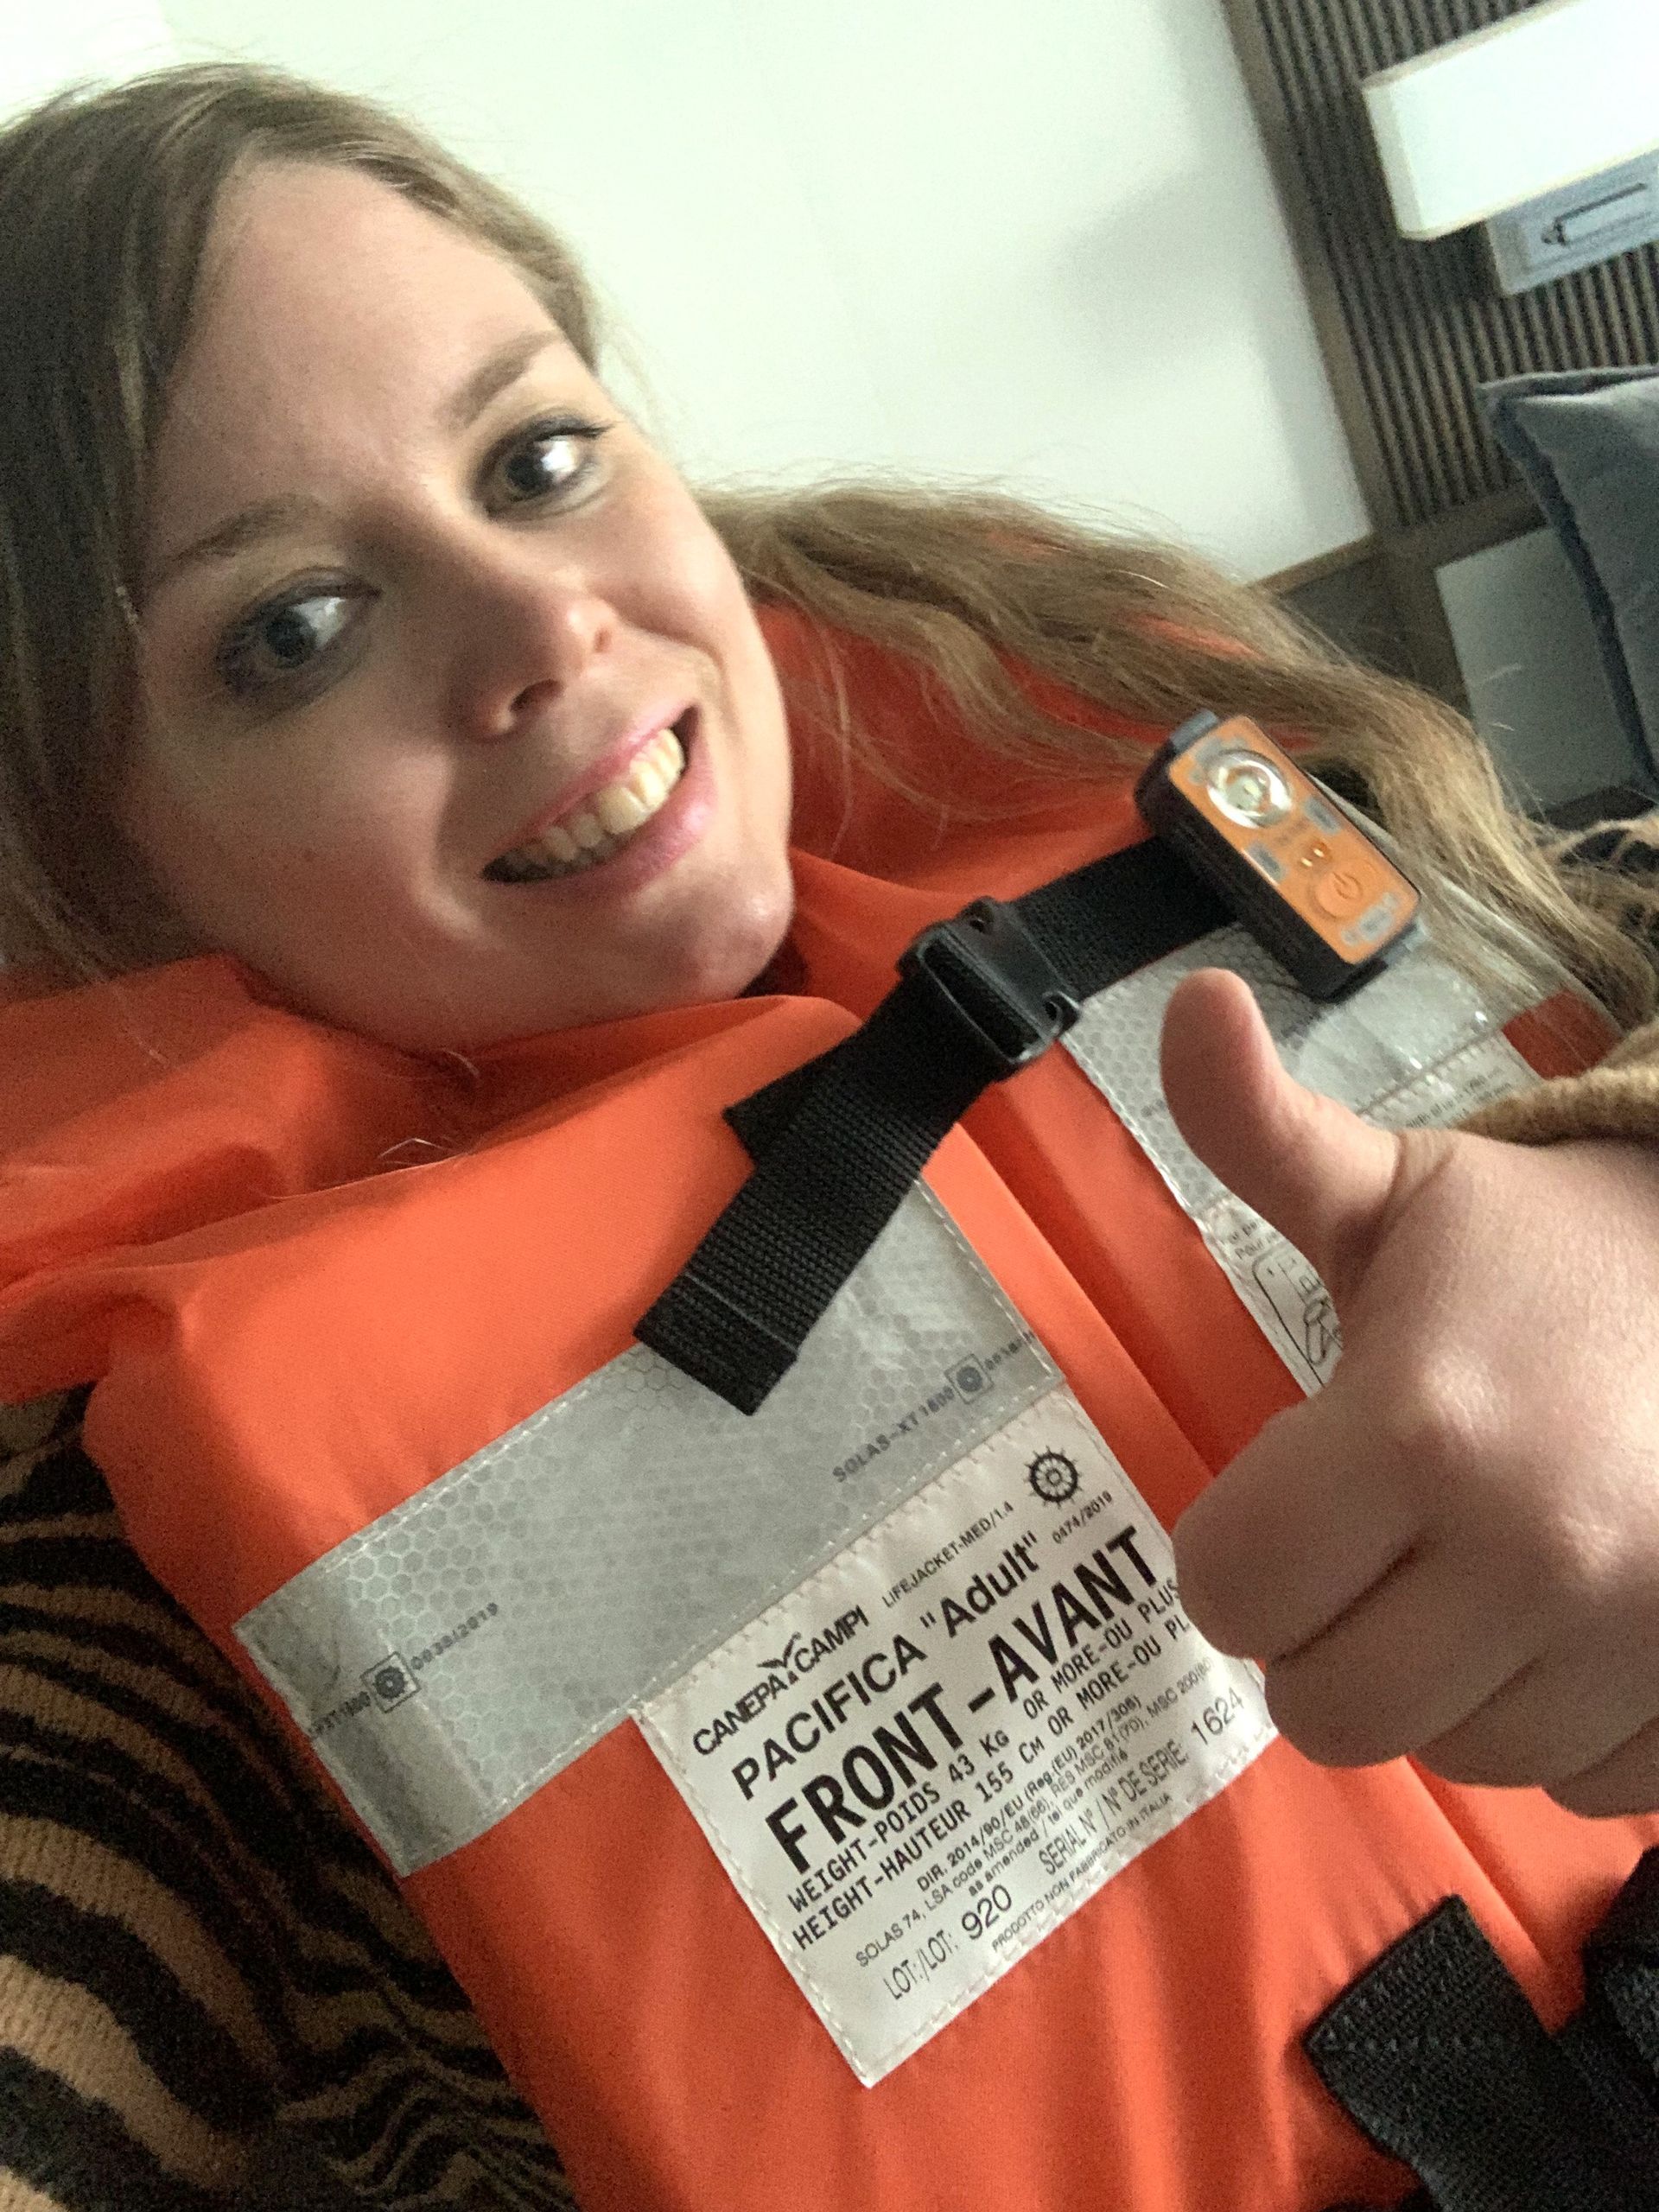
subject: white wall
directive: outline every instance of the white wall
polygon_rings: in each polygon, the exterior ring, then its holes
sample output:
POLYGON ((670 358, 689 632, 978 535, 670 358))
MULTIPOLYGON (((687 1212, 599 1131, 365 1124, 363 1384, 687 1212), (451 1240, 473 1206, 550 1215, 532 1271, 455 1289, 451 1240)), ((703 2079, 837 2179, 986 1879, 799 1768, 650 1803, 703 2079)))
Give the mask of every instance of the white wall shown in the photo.
POLYGON ((613 381, 696 481, 874 470, 997 485, 1098 521, 1185 537, 1244 574, 1266 575, 1363 535, 1368 526, 1217 0, 609 0, 601 8, 527 0, 158 0, 182 55, 253 56, 391 99, 564 226, 626 327, 613 381))
POLYGON ((118 76, 180 59, 173 34, 163 18, 160 0, 0 0, 0 117, 16 111, 53 92, 67 81, 84 76, 118 76))

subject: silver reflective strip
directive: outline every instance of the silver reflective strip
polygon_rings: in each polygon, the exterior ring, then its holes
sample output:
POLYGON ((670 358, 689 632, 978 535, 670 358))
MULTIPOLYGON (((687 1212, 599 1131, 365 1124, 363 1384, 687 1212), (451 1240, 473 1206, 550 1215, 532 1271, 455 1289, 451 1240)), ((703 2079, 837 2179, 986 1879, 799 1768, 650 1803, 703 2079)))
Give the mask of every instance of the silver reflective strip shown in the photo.
POLYGON ((1535 1001, 1536 993, 1517 979, 1481 989, 1427 945, 1419 945, 1348 999, 1328 1006, 1306 997, 1246 930, 1230 925, 1089 999, 1065 1043, 1151 1160, 1299 1383, 1310 1392, 1329 1377, 1341 1345, 1328 1294, 1306 1259, 1256 1213, 1231 1195, 1187 1147, 1168 1111, 1159 1073, 1159 1041, 1166 1003, 1183 978, 1205 966, 1231 969, 1249 982, 1287 1069, 1298 1080, 1384 1127, 1441 1125, 1539 1078, 1502 1033, 1502 1024, 1535 1001))
POLYGON ((237 1633, 397 1871, 409 1873, 485 1832, 641 1702, 673 1681, 1055 1383, 1057 1370, 929 1191, 918 1184, 814 1332, 797 1364, 754 1417, 743 1416, 652 1352, 637 1345, 308 1568, 237 1623, 237 1633))
POLYGON ((1230 969, 1248 980, 1287 1070, 1301 1083, 1376 1119, 1393 1095, 1420 1085, 1477 1041, 1498 1039, 1522 1082, 1530 1071, 1501 1037, 1502 1025, 1530 1001, 1530 995, 1490 1007, 1469 980, 1427 947, 1410 952, 1349 999, 1323 1006, 1297 990, 1277 963, 1243 927, 1229 925, 1147 967, 1089 1000, 1065 1043, 1151 1158, 1189 1214, 1198 1215, 1223 1188, 1180 1138, 1165 1102, 1159 1072, 1159 1041, 1166 1003, 1186 976, 1208 966, 1230 969))

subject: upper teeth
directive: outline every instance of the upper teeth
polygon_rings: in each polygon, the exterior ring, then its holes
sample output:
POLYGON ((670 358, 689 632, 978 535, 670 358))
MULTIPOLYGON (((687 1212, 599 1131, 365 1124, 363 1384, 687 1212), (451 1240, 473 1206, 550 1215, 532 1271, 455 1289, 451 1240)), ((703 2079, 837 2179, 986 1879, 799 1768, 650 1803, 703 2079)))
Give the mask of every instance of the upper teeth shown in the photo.
POLYGON ((487 873, 518 880, 588 866, 606 858, 659 810, 683 772, 685 753, 672 728, 664 728, 636 755, 626 779, 606 785, 543 833, 493 862, 487 873))

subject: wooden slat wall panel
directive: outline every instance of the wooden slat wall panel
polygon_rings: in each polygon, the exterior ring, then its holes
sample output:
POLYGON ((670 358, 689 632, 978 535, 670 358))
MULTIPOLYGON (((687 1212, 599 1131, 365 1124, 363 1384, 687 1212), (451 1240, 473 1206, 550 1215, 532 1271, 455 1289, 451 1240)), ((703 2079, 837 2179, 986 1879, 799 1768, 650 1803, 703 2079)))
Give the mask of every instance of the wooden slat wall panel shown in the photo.
POLYGON ((1511 485, 1514 472, 1485 432, 1472 396, 1476 383, 1527 371, 1659 360, 1659 252, 1649 246, 1511 300, 1497 292, 1478 232, 1424 243, 1398 236, 1357 88, 1360 79, 1462 35, 1523 12, 1532 0, 1242 0, 1271 79, 1274 124, 1300 176, 1306 218, 1314 227, 1348 339, 1355 377, 1371 434, 1368 488, 1381 528, 1400 530, 1428 522, 1511 485))

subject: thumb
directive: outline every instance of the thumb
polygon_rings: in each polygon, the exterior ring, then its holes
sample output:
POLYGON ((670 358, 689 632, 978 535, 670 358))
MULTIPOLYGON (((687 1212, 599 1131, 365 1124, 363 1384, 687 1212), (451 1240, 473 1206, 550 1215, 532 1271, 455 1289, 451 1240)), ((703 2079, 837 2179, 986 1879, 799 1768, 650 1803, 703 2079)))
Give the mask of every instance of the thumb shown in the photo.
POLYGON ((1168 1003, 1162 1033, 1161 1068, 1166 1102, 1182 1136, 1201 1161, 1232 1192, 1277 1228, 1313 1264, 1339 1302, 1355 1284, 1370 1253, 1401 1168, 1401 1140, 1363 1122, 1344 1105, 1306 1089, 1287 1072, 1248 984, 1226 970, 1204 969, 1184 980, 1168 1003))

